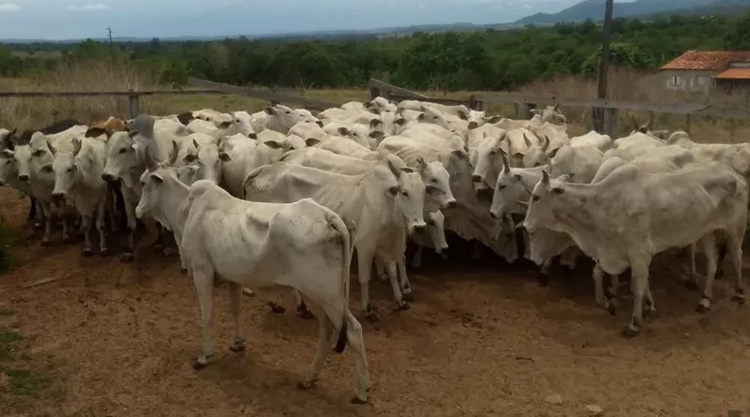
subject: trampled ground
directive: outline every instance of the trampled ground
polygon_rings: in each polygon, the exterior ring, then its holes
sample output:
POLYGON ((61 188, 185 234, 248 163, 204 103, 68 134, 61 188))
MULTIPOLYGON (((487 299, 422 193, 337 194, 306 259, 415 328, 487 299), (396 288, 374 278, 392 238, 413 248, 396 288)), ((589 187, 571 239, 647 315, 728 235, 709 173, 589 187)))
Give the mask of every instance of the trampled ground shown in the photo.
MULTIPOLYGON (((713 311, 704 317, 693 312, 699 296, 674 283, 685 268, 686 261, 665 255, 652 265, 652 287, 660 315, 647 321, 642 336, 628 341, 618 335, 629 319, 630 300, 626 282, 621 289, 621 306, 615 318, 594 306, 589 263, 583 263, 575 273, 558 271, 549 288, 539 288, 532 271, 492 261, 476 264, 468 260, 444 262, 428 257, 424 268, 410 273, 417 299, 410 310, 395 313, 388 286, 377 281, 370 285, 381 320, 375 324, 363 322, 367 355, 374 384, 369 406, 348 405, 356 385, 350 353, 331 355, 315 390, 300 393, 295 387, 311 362, 317 337, 316 321, 305 321, 292 314, 271 315, 262 294, 242 298, 247 351, 239 356, 228 351, 231 327, 226 290, 217 291, 216 363, 198 373, 190 366, 200 347, 199 307, 192 283, 180 273, 178 261, 142 249, 139 261, 125 266, 115 258, 80 258, 78 243, 41 248, 38 237, 24 238, 29 232, 20 232, 19 242, 13 249, 18 265, 0 279, 0 335, 21 334, 23 341, 0 342, 10 354, 0 362, 0 414, 67 416, 364 416, 590 416, 587 405, 599 405, 607 416, 721 416, 734 409, 750 416, 750 307, 739 308, 729 301, 731 282, 726 278, 717 281, 713 311), (11 369, 29 369, 38 371, 43 383, 30 384, 11 369), (18 286, 49 277, 60 277, 54 282, 26 289, 18 286), (563 402, 557 405, 545 399, 557 393, 563 402)), ((0 211, 11 227, 21 230, 27 205, 14 191, 0 190, 0 211)), ((359 313, 359 285, 352 283, 353 308, 359 313)))

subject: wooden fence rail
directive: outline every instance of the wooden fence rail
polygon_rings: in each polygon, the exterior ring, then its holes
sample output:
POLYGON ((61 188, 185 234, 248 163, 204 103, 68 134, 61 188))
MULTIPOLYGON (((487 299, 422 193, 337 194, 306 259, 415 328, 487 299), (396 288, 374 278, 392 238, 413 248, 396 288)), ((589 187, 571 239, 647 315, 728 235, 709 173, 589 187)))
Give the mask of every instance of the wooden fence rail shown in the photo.
POLYGON ((750 121, 750 108, 723 107, 707 104, 653 104, 616 100, 535 96, 513 93, 476 93, 465 99, 449 99, 428 97, 372 78, 369 83, 370 99, 380 96, 393 100, 413 99, 451 105, 464 105, 475 110, 485 109, 487 104, 514 104, 516 111, 515 118, 524 119, 531 118, 530 110, 540 105, 561 105, 569 107, 574 107, 596 109, 604 109, 604 133, 614 136, 618 131, 619 111, 633 111, 685 115, 685 129, 689 134, 692 116, 702 117, 707 116, 725 119, 729 119, 732 139, 736 120, 750 121))
MULTIPOLYGON (((375 79, 370 79, 368 85, 371 99, 380 96, 394 100, 415 100, 428 101, 448 105, 464 105, 475 110, 484 110, 487 104, 514 104, 516 111, 516 118, 529 118, 531 109, 541 105, 557 105, 604 110, 604 132, 612 136, 618 134, 619 111, 634 111, 685 115, 685 130, 690 132, 692 116, 729 119, 732 139, 733 139, 736 120, 750 121, 750 108, 725 107, 703 104, 652 104, 617 100, 532 96, 514 93, 477 93, 462 99, 437 98, 431 97, 375 79)), ((130 117, 135 119, 140 113, 140 96, 169 95, 239 95, 267 101, 275 105, 281 103, 291 106, 317 110, 323 110, 344 104, 305 97, 296 94, 296 90, 280 90, 243 87, 189 77, 188 86, 194 89, 180 90, 160 90, 77 92, 0 92, 0 98, 51 97, 128 97, 130 117)))

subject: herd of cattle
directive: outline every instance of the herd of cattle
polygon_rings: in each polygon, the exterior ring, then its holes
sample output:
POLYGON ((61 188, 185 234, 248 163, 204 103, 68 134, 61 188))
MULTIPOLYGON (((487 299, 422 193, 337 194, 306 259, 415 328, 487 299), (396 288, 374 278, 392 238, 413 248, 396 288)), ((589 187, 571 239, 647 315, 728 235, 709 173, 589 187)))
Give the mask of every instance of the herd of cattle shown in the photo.
MULTIPOLYGON (((391 285, 395 301, 402 310, 414 299, 404 263, 407 241, 418 248, 412 264, 419 265, 423 246, 440 253, 447 248, 445 230, 483 245, 510 263, 521 257, 533 260, 547 274, 553 258, 572 268, 578 255, 594 259, 595 301, 613 313, 619 274, 632 269, 633 315, 623 334, 633 338, 642 327, 642 314, 656 310, 649 286, 649 264, 655 255, 671 248, 690 248, 693 275, 686 283, 696 287, 695 248, 706 257, 705 283, 698 311, 709 311, 717 268, 727 253, 736 277, 735 302, 745 302, 741 276, 742 244, 747 221, 750 144, 697 144, 684 132, 655 132, 637 124, 629 136, 615 139, 593 132, 569 138, 566 119, 557 106, 534 110, 531 120, 515 120, 454 106, 414 101, 392 102, 378 97, 366 103, 353 102, 315 114, 277 104, 253 115, 243 111, 224 113, 208 109, 161 117, 143 116, 127 121, 115 117, 86 126, 74 120, 60 121, 39 130, 21 132, 0 129, 0 183, 16 188, 31 197, 30 219, 44 229, 43 244, 51 242, 54 227, 61 225, 62 240, 69 240, 73 230, 84 233, 83 256, 92 256, 92 222, 98 231, 100 254, 109 254, 109 242, 120 225, 128 224, 122 261, 133 261, 138 218, 153 233, 172 232, 183 268, 194 280, 202 311, 203 346, 194 368, 203 368, 213 354, 213 292, 218 283, 228 283, 234 327, 231 351, 244 350, 244 338, 239 319, 242 289, 287 288, 293 290, 300 315, 312 318, 304 299, 320 307, 318 351, 300 389, 312 388, 330 348, 340 353, 348 343, 353 353, 359 388, 354 402, 366 402, 370 385, 361 325, 349 310, 350 265, 355 252, 365 318, 375 320, 367 288, 372 272, 391 285), (610 274, 610 286, 604 290, 603 274, 610 274)), ((276 313, 284 311, 279 303, 269 302, 276 313)))

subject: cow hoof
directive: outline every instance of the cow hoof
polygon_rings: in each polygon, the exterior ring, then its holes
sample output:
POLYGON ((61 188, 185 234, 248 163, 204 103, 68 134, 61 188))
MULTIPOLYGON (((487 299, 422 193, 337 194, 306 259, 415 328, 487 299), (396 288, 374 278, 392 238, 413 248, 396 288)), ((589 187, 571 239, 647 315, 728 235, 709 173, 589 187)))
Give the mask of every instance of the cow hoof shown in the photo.
POLYGON ((700 287, 697 281, 695 280, 688 280, 683 282, 683 284, 688 290, 696 292, 700 291, 700 287))
POLYGON ((710 307, 703 304, 698 304, 696 307, 695 311, 700 314, 705 314, 709 312, 710 311, 710 307))
POLYGON ((35 222, 33 225, 33 229, 38 230, 42 229, 43 226, 42 223, 39 222, 35 222))
POLYGON ((108 257, 110 254, 110 250, 108 249, 101 249, 100 251, 100 255, 103 257, 108 257))
POLYGON ((644 309, 643 313, 644 315, 644 317, 649 317, 647 318, 655 319, 659 317, 659 310, 653 309, 644 309))
POLYGON ((379 319, 377 315, 373 312, 370 312, 365 314, 365 319, 369 322, 373 323, 379 321, 379 319))
POLYGON ((197 371, 204 369, 208 364, 201 363, 200 361, 195 361, 193 365, 193 369, 197 371))
POLYGON ((411 302, 412 304, 415 300, 413 293, 404 293, 403 296, 404 301, 411 302))
POLYGON ((305 391, 309 390, 313 388, 315 384, 314 382, 310 382, 308 383, 304 381, 297 383, 297 389, 301 391, 305 391))
POLYGON ((315 319, 315 317, 313 313, 308 309, 303 309, 305 310, 298 310, 298 314, 300 318, 307 320, 315 319))
POLYGON ((622 338, 630 339, 634 338, 640 334, 640 330, 638 329, 632 329, 632 328, 628 326, 621 333, 622 338))
POLYGON ((286 312, 285 308, 277 304, 270 302, 267 303, 267 304, 271 309, 271 311, 275 314, 282 314, 286 312))
POLYGON ((410 309, 410 305, 408 303, 404 302, 403 304, 398 307, 398 311, 405 311, 410 309))
POLYGON ((365 399, 362 399, 358 397, 354 397, 350 402, 351 404, 358 405, 364 405, 368 403, 369 402, 365 399))
POLYGON ((134 254, 132 253, 126 253, 121 256, 121 262, 124 263, 129 263, 133 261, 134 259, 134 254))
POLYGON ((610 303, 608 307, 606 309, 612 317, 616 315, 616 307, 614 304, 610 303))
POLYGON ((739 305, 744 305, 746 301, 744 296, 736 295, 732 297, 731 300, 739 305))
POLYGON ((246 350, 244 342, 236 344, 234 344, 230 345, 229 350, 236 353, 243 352, 246 350))
POLYGON ((93 253, 91 249, 83 249, 82 252, 82 256, 85 257, 89 257, 93 256, 93 253))

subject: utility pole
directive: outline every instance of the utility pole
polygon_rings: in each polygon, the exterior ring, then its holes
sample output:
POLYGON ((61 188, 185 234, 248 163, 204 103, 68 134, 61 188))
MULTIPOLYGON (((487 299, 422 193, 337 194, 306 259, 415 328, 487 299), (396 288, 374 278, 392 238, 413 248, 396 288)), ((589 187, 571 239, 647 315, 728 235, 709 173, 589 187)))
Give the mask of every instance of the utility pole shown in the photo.
MULTIPOLYGON (((604 21, 603 25, 602 42, 600 62, 597 98, 602 100, 607 98, 607 81, 609 65, 610 51, 610 44, 612 32, 613 0, 606 0, 604 21)), ((605 128, 605 110, 600 108, 595 110, 594 114, 595 118, 595 130, 601 133, 606 133, 611 134, 614 132, 604 132, 605 128)))
POLYGON ((108 38, 109 46, 110 57, 113 61, 114 59, 114 53, 113 44, 112 31, 110 27, 107 27, 108 38))

